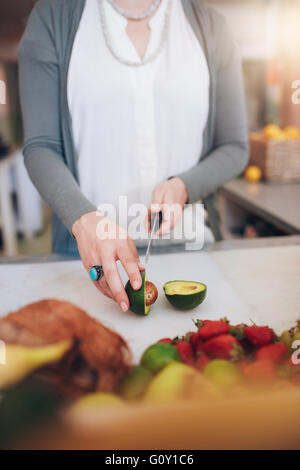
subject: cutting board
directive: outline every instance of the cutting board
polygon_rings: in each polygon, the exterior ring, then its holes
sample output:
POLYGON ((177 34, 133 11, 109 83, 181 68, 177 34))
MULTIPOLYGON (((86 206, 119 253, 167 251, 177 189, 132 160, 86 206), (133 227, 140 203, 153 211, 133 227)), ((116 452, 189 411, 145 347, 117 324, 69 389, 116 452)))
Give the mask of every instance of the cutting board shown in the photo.
MULTIPOLYGON (((195 329, 192 319, 216 319, 226 316, 234 323, 249 322, 249 318, 255 319, 255 315, 239 297, 237 293, 225 279, 218 267, 209 254, 198 252, 187 252, 174 254, 152 256, 147 271, 148 279, 155 283, 159 291, 159 298, 152 308, 149 316, 140 317, 130 312, 123 313, 116 304, 102 295, 91 283, 80 261, 57 262, 27 265, 6 265, 0 266, 1 316, 28 303, 47 298, 56 298, 72 302, 109 327, 121 334, 127 341, 137 362, 147 346, 161 338, 168 336, 173 337, 195 329), (168 281, 177 279, 190 280, 197 280, 208 285, 207 297, 203 304, 191 311, 185 312, 176 311, 167 301, 163 292, 163 284, 168 281)), ((127 280, 126 275, 120 266, 121 276, 125 284, 127 280)))

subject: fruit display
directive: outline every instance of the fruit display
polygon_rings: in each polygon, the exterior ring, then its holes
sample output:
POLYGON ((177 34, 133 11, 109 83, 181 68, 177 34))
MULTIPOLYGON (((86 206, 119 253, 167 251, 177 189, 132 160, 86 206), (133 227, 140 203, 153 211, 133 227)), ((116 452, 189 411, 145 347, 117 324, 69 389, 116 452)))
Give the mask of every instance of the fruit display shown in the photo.
POLYGON ((190 310, 195 308, 199 306, 204 300, 206 296, 207 290, 206 285, 198 282, 186 281, 181 281, 177 280, 175 281, 170 281, 164 284, 163 288, 164 288, 165 295, 169 302, 176 308, 180 310, 190 310))
POLYGON ((227 394, 231 396, 250 393, 254 390, 268 391, 277 389, 298 388, 300 381, 300 365, 294 364, 292 343, 300 337, 300 323, 290 330, 283 332, 279 338, 269 326, 248 325, 244 324, 232 325, 224 318, 219 320, 198 320, 194 322, 197 330, 186 333, 183 337, 169 338, 163 338, 147 348, 141 358, 140 365, 135 367, 125 380, 126 387, 120 389, 121 395, 126 399, 134 397, 139 401, 162 403, 174 400, 192 400, 217 398, 227 394), (145 372, 151 373, 151 378, 145 372))
POLYGON ((244 174, 245 179, 249 182, 254 183, 259 181, 263 178, 267 182, 298 182, 300 179, 299 163, 300 141, 300 129, 292 126, 288 126, 283 129, 273 124, 269 124, 260 132, 250 133, 249 139, 250 147, 250 154, 249 165, 244 174))
POLYGON ((131 285, 129 280, 125 287, 126 292, 130 303, 130 310, 138 315, 148 315, 150 311, 150 306, 156 301, 158 296, 158 292, 156 286, 151 282, 147 280, 145 271, 141 272, 142 282, 142 287, 138 290, 134 290, 131 285))
MULTIPOLYGON (((278 335, 269 326, 252 324, 231 324, 227 318, 194 320, 195 327, 182 336, 161 338, 146 348, 138 364, 132 364, 130 351, 125 341, 118 335, 87 315, 84 311, 67 302, 55 300, 45 300, 27 306, 0 319, 0 339, 6 343, 6 363, 0 371, 0 448, 10 445, 15 439, 25 435, 41 422, 49 423, 54 417, 58 420, 55 436, 59 441, 67 436, 73 426, 82 441, 82 425, 101 427, 104 440, 108 429, 118 429, 125 440, 132 419, 140 422, 143 430, 145 421, 153 423, 145 439, 154 439, 164 422, 167 426, 162 433, 171 433, 185 422, 193 427, 196 433, 185 431, 178 442, 184 442, 184 434, 201 436, 202 442, 211 423, 212 433, 211 442, 215 443, 215 426, 223 430, 232 412, 243 414, 237 425, 247 422, 251 426, 252 415, 257 420, 275 415, 284 407, 289 427, 300 398, 300 353, 299 349, 300 333, 300 323, 278 335), (291 406, 286 406, 286 396, 291 406)), ((258 433, 255 424, 252 435, 258 433)), ((94 437, 99 443, 98 430, 94 437)), ((297 423, 292 426, 297 434, 297 423)), ((288 444, 292 439, 285 437, 288 444)))
POLYGON ((299 140, 300 138, 300 131, 297 127, 291 126, 287 126, 283 129, 281 129, 278 125, 272 124, 268 124, 262 131, 259 135, 263 136, 266 140, 275 140, 279 141, 290 140, 299 140))
MULTIPOLYGON (((216 396, 216 391, 234 387, 250 389, 254 386, 281 387, 298 387, 300 382, 300 366, 295 359, 295 345, 300 339, 300 323, 278 336, 269 326, 239 324, 233 326, 227 318, 216 320, 205 319, 193 321, 196 328, 177 338, 164 337, 148 347, 142 354, 139 365, 132 365, 130 351, 122 338, 90 317, 83 311, 70 303, 56 300, 45 300, 27 306, 0 319, 0 339, 6 343, 6 366, 1 370, 0 389, 4 390, 30 375, 46 384, 51 382, 64 397, 73 400, 82 397, 94 397, 86 403, 97 403, 97 393, 112 394, 130 402, 143 400, 147 395, 147 402, 154 396, 157 402, 160 391, 163 401, 167 395, 180 398, 196 396, 200 394, 216 396), (189 395, 184 384, 187 379, 201 388, 189 395), (212 387, 207 386, 207 381, 211 383, 212 387)), ((201 283, 177 281, 170 283, 171 295, 191 296, 204 293, 201 283)), ((101 402, 110 404, 110 400, 102 397, 101 402)))

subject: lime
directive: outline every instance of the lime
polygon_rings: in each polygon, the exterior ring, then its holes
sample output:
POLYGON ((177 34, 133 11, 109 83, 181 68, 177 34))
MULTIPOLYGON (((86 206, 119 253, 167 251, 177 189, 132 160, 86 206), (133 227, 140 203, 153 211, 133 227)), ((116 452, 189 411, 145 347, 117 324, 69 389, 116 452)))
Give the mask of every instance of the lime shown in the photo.
POLYGON ((173 361, 181 362, 180 356, 176 347, 170 344, 162 343, 157 343, 147 348, 143 355, 141 359, 141 365, 146 369, 154 373, 158 372, 162 369, 168 364, 173 361))

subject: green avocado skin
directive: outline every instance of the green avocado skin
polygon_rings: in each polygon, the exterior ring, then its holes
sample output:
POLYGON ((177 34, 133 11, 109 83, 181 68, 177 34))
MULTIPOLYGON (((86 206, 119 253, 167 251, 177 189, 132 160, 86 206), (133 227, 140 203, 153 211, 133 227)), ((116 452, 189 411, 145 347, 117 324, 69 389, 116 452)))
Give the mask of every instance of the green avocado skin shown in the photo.
POLYGON ((131 287, 130 281, 128 281, 125 287, 125 290, 128 296, 130 304, 130 310, 134 313, 138 315, 144 316, 148 314, 145 311, 144 288, 145 290, 145 271, 141 272, 142 281, 142 285, 140 289, 136 291, 131 287))
POLYGON ((181 295, 177 294, 171 295, 166 294, 165 287, 164 288, 165 296, 171 304, 174 307, 179 310, 191 310, 197 307, 203 302, 206 297, 207 289, 201 292, 189 294, 190 295, 181 295))

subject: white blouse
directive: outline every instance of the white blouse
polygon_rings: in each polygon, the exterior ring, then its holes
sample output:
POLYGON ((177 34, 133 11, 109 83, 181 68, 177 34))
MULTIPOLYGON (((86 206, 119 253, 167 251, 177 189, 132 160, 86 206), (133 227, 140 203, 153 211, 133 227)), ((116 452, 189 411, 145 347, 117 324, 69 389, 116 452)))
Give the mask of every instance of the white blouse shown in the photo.
MULTIPOLYGON (((172 0, 170 22, 168 38, 161 53, 153 62, 141 67, 130 67, 122 64, 113 57, 106 45, 100 21, 97 0, 87 0, 73 46, 68 79, 68 101, 72 120, 74 141, 78 160, 79 177, 81 190, 94 204, 111 203, 117 205, 119 196, 128 196, 128 203, 143 203, 148 205, 151 201, 151 194, 156 185, 170 177, 190 169, 198 163, 201 154, 203 133, 207 120, 209 105, 209 73, 204 53, 183 11, 181 0, 172 0)), ((127 20, 121 16, 105 0, 104 5, 108 28, 112 43, 119 56, 131 61, 141 60, 126 31, 127 20)), ((163 0, 150 22, 151 34, 145 57, 149 57, 157 47, 161 37, 168 0, 163 0)))

